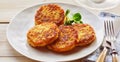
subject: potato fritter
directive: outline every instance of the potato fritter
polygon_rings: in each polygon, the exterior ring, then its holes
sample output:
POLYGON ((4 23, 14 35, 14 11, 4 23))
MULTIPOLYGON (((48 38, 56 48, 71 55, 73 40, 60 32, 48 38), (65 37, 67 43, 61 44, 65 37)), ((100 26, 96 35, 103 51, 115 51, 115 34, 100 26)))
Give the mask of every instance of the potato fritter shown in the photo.
POLYGON ((48 49, 58 52, 63 52, 72 50, 76 45, 76 42, 78 37, 77 32, 72 26, 68 26, 60 25, 59 27, 60 31, 58 39, 54 42, 48 46, 48 49))
POLYGON ((61 7, 56 4, 47 4, 49 5, 44 5, 40 7, 35 16, 35 23, 36 25, 40 24, 44 22, 53 22, 57 24, 58 25, 63 24, 64 23, 64 19, 65 15, 64 17, 64 11, 61 7))
POLYGON ((73 26, 78 32, 78 39, 76 47, 77 46, 86 46, 92 43, 96 38, 95 33, 93 29, 90 25, 86 24, 74 24, 73 26))
POLYGON ((58 38, 59 30, 58 26, 54 23, 50 23, 46 22, 47 23, 43 23, 39 25, 37 25, 30 29, 27 34, 27 39, 29 44, 34 47, 40 47, 45 46, 51 43, 58 38))

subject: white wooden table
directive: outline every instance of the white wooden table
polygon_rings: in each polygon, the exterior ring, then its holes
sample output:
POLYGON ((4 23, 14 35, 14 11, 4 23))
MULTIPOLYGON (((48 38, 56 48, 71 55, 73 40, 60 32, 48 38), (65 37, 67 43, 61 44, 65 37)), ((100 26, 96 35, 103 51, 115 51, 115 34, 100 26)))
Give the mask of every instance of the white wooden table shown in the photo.
MULTIPOLYGON (((17 52, 10 46, 6 37, 6 29, 9 23, 11 18, 17 14, 18 12, 27 7, 37 4, 44 2, 54 2, 54 1, 67 3, 76 4, 78 3, 74 2, 74 0, 0 0, 0 62, 37 62, 35 61, 25 57, 17 52)), ((115 8, 108 10, 106 10, 106 11, 118 14, 119 16, 120 14, 120 5, 115 8)), ((95 14, 95 15, 99 15, 98 14, 100 11, 89 9, 87 10, 89 10, 95 14)), ((79 61, 78 59, 77 61, 79 61)))

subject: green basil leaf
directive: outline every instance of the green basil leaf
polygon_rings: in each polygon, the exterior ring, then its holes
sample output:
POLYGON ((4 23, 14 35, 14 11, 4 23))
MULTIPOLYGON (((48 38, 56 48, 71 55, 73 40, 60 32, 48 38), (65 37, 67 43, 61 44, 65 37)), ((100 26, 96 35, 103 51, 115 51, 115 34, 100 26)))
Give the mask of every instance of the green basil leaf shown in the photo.
POLYGON ((76 21, 80 21, 81 19, 81 14, 80 13, 76 13, 73 15, 73 19, 76 21))

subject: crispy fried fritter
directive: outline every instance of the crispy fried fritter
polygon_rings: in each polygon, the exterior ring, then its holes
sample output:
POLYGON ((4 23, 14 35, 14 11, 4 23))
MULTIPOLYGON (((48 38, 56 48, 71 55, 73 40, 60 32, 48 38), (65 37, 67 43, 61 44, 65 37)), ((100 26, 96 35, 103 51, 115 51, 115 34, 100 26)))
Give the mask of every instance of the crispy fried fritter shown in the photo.
POLYGON ((93 29, 90 25, 86 24, 74 24, 73 26, 78 32, 78 37, 77 46, 86 46, 92 43, 96 38, 95 33, 93 29))
POLYGON ((39 25, 34 26, 33 28, 28 31, 27 35, 27 39, 29 44, 34 47, 38 47, 45 46, 51 43, 58 38, 59 30, 59 29, 55 23, 51 23, 45 22, 47 23, 43 23, 39 25))
POLYGON ((59 36, 57 40, 53 43, 48 46, 48 49, 50 49, 57 52, 62 52, 69 51, 73 49, 75 47, 76 43, 78 37, 77 32, 72 26, 66 26, 62 25, 59 27, 60 31, 59 36))
POLYGON ((64 17, 64 11, 61 7, 56 4, 47 4, 49 5, 44 5, 40 7, 35 16, 35 23, 36 25, 40 24, 44 22, 53 22, 57 24, 58 25, 63 24, 64 20, 65 15, 64 17))

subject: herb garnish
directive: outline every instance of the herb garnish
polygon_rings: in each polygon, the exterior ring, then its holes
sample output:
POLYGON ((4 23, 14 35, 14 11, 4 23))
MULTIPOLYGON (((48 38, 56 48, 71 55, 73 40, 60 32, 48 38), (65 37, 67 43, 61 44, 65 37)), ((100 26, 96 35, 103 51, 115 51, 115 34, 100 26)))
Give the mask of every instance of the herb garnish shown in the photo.
POLYGON ((67 9, 65 15, 66 19, 64 23, 66 25, 72 25, 72 23, 84 23, 81 21, 81 17, 82 18, 80 13, 76 13, 72 15, 71 16, 70 11, 71 10, 67 9))

